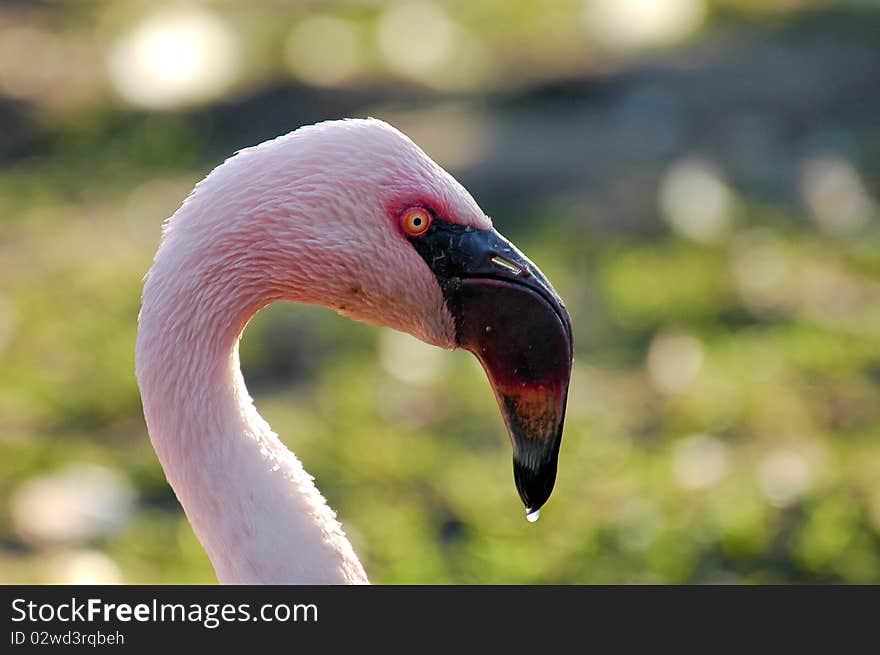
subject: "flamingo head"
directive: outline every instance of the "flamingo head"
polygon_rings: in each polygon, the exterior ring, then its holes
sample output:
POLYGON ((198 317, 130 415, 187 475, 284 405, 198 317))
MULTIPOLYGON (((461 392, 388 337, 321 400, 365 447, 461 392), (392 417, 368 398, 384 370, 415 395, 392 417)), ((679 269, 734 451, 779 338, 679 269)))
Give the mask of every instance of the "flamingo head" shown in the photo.
POLYGON ((259 211, 277 219, 266 240, 274 245, 265 259, 280 263, 280 271, 294 271, 298 278, 287 280, 297 300, 326 305, 353 319, 406 331, 431 344, 447 348, 464 348, 473 352, 483 365, 496 396, 512 442, 515 484, 528 513, 536 512, 550 497, 555 481, 572 360, 572 340, 569 316, 560 297, 534 263, 496 231, 469 193, 406 136, 380 120, 330 121, 305 128, 243 152, 228 163, 237 162, 228 172, 240 183, 245 175, 249 187, 266 195, 259 211), (284 175, 285 163, 296 159, 297 175, 284 175), (284 253, 297 260, 284 263, 284 253), (289 247, 276 241, 290 238, 289 247), (300 244, 309 242, 307 253, 300 244))

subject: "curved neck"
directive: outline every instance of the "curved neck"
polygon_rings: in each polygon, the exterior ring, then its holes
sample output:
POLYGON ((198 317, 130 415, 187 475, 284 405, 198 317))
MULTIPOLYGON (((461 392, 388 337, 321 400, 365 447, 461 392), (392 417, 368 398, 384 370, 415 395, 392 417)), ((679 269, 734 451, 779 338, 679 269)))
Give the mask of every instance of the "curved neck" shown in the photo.
POLYGON ((365 573, 333 513, 294 454, 287 449, 253 407, 239 367, 238 343, 242 330, 256 311, 275 300, 292 296, 290 290, 260 288, 260 276, 220 274, 207 253, 163 245, 146 284, 138 328, 137 373, 148 428, 154 448, 196 534, 207 553, 221 583, 331 584, 368 582, 365 573))

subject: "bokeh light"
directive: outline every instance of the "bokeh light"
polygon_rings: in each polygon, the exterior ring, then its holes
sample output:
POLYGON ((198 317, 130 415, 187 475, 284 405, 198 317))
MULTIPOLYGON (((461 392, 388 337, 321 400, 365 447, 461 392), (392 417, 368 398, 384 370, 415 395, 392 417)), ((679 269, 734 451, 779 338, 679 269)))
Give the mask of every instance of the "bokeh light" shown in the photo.
POLYGON ((715 436, 699 434, 682 438, 675 445, 672 462, 673 470, 676 480, 680 486, 686 489, 699 489, 709 487, 717 483, 727 471, 730 457, 728 449, 722 440, 715 436))
POLYGON ((30 479, 14 492, 11 503, 13 524, 17 533, 25 540, 40 543, 83 543, 119 530, 132 512, 133 492, 128 482, 118 473, 110 469, 87 464, 75 464, 59 472, 38 478, 30 479))
POLYGON ((80 550, 78 551, 61 551, 50 556, 47 565, 47 581, 53 584, 86 585, 115 585, 124 583, 124 577, 117 563, 105 554, 94 550, 80 550))
POLYGON ((856 234, 870 222, 878 218, 878 207, 875 201, 869 194, 856 168, 845 158, 834 155, 817 155, 806 160, 801 167, 800 188, 803 199, 820 229, 834 236, 848 236, 856 234))
POLYGON ((805 456, 795 450, 789 449, 778 449, 762 456, 758 463, 757 472, 759 485, 762 491, 773 505, 786 507, 795 501, 810 488, 813 481, 813 475, 809 462, 805 456))
POLYGON ((390 4, 384 12, 378 25, 378 40, 380 51, 394 71, 422 79, 436 72, 447 63, 455 47, 456 27, 443 9, 434 3, 419 1, 390 4))
POLYGON ((235 78, 239 63, 239 49, 233 32, 221 19, 204 9, 189 7, 164 9, 148 16, 134 26, 132 30, 120 38, 109 53, 108 64, 111 79, 115 88, 124 99, 136 105, 152 108, 169 108, 210 99, 225 90, 235 78))
POLYGON ((589 34, 603 47, 614 52, 628 52, 650 47, 669 45, 695 32, 703 21, 706 11, 705 0, 584 0, 583 18, 589 34))
POLYGON ((379 359, 384 369, 400 381, 412 383, 425 383, 434 382, 443 377, 446 371, 447 360, 443 351, 435 347, 430 346, 408 334, 392 330, 384 330, 379 343, 379 359))
POLYGON ((773 233, 765 229, 756 228, 739 234, 731 243, 731 270, 736 288, 742 299, 745 306, 751 311, 758 314, 783 310, 792 306, 796 299, 792 296, 793 270, 783 244, 773 233))
POLYGON ((474 34, 469 32, 453 20, 441 5, 421 0, 390 3, 380 16, 377 28, 377 38, 379 51, 390 70, 399 75, 424 85, 444 89, 465 89, 472 88, 484 81, 488 72, 487 56, 483 45, 474 34))
POLYGON ((26 26, 10 27, 0 30, 0 87, 4 94, 14 98, 29 99, 36 99, 48 93, 57 85, 62 83, 66 75, 66 61, 64 45, 58 37, 50 32, 26 26), (27 53, 28 57, 24 66, 22 62, 22 53, 27 53))
POLYGON ((691 335, 674 332, 664 332, 655 336, 650 345, 647 357, 647 369, 652 382, 658 390, 673 393, 686 391, 696 380, 703 366, 704 354, 701 342, 691 335))
POLYGON ((661 182, 658 200, 663 216, 673 228, 682 235, 697 241, 708 243, 720 241, 729 233, 734 219, 735 201, 732 193, 715 166, 707 161, 697 158, 689 158, 676 163, 670 168, 661 182))

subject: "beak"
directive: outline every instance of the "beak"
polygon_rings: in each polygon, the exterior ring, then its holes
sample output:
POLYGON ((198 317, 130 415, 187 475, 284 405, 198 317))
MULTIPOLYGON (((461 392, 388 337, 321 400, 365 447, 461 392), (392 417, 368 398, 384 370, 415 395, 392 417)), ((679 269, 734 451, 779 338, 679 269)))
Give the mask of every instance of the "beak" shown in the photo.
POLYGON ((512 442, 515 484, 531 521, 548 499, 554 487, 572 362, 572 341, 570 319, 563 303, 547 279, 533 263, 495 230, 481 230, 435 220, 426 235, 412 239, 412 243, 435 273, 455 322, 458 346, 474 353, 482 364, 493 388, 512 442))

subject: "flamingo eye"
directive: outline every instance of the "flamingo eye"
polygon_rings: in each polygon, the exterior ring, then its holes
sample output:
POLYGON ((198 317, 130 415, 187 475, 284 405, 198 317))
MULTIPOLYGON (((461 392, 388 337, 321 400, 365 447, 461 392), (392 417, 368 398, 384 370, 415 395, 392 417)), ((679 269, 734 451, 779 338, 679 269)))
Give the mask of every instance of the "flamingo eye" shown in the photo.
POLYGON ((414 207, 405 211, 401 217, 401 221, 402 227, 405 233, 410 236, 419 236, 425 233, 431 225, 432 219, 429 213, 424 209, 420 207, 414 207))

